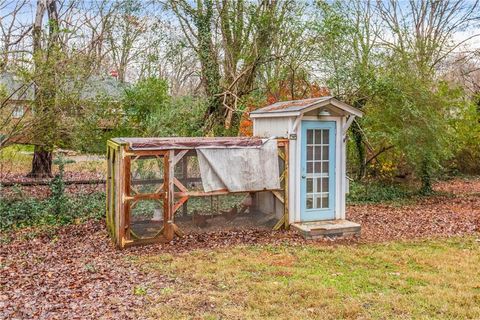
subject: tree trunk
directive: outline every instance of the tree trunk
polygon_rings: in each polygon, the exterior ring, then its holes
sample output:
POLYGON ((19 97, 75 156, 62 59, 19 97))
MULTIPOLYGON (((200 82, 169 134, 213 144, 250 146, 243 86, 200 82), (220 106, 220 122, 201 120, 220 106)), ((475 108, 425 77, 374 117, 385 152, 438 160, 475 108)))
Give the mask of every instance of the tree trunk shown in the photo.
POLYGON ((432 182, 432 176, 431 171, 432 173, 431 167, 432 169, 430 157, 429 159, 428 155, 422 162, 421 167, 421 181, 422 185, 420 191, 422 195, 429 195, 433 193, 432 182))
POLYGON ((365 160, 366 155, 363 137, 357 122, 354 121, 352 125, 352 131, 353 139, 355 144, 355 148, 357 153, 357 159, 358 169, 357 180, 359 181, 365 176, 366 170, 366 158, 365 160))
POLYGON ((52 152, 47 150, 41 146, 35 146, 33 159, 32 160, 32 169, 28 176, 34 178, 49 178, 53 177, 52 172, 52 152))

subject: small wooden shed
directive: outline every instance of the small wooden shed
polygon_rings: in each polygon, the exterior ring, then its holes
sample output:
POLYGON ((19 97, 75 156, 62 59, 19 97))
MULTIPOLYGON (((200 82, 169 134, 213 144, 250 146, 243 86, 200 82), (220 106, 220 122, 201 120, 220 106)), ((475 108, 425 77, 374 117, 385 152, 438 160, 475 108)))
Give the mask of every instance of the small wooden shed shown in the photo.
MULTIPOLYGON (((288 200, 289 223, 296 228, 306 237, 314 237, 322 235, 343 235, 360 232, 360 225, 345 220, 345 205, 348 186, 346 171, 346 135, 348 129, 356 117, 362 117, 363 113, 359 110, 332 97, 323 97, 300 100, 279 102, 249 113, 253 123, 253 135, 259 137, 281 137, 289 140, 289 171, 288 200)), ((267 197, 263 202, 268 202, 267 197)))

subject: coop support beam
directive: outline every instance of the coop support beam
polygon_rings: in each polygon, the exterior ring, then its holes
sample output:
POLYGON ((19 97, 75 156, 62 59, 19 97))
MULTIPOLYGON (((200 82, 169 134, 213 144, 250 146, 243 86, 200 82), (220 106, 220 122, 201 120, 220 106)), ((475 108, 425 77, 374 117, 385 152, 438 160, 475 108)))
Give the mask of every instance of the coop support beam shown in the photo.
POLYGON ((184 157, 186 153, 188 153, 189 150, 183 150, 178 153, 178 154, 174 156, 173 165, 174 166, 184 157))
POLYGON ((284 228, 287 229, 289 228, 289 143, 287 142, 284 146, 285 159, 284 160, 285 165, 284 166, 284 170, 283 174, 284 178, 283 180, 284 186, 283 191, 284 189, 284 216, 283 214, 284 222, 284 228))
MULTIPOLYGON (((122 157, 123 165, 123 172, 124 182, 123 189, 124 187, 123 194, 123 198, 128 200, 122 203, 123 213, 124 220, 123 220, 120 237, 123 241, 127 242, 131 240, 130 233, 130 219, 131 221, 130 213, 131 215, 130 208, 130 204, 128 198, 132 197, 131 196, 130 183, 131 185, 131 158, 127 156, 128 157, 122 157)), ((122 154, 125 153, 125 148, 122 154)), ((122 247, 124 246, 122 243, 122 247)))
POLYGON ((273 230, 278 230, 283 227, 287 230, 289 228, 288 193, 288 187, 289 157, 289 145, 288 141, 283 144, 284 149, 279 151, 279 156, 284 162, 284 169, 281 175, 280 179, 283 186, 282 190, 272 190, 272 193, 276 199, 282 203, 284 208, 282 216, 273 228, 273 230))
POLYGON ((346 122, 343 127, 342 130, 342 136, 344 140, 346 137, 347 132, 349 128, 353 122, 355 118, 355 115, 349 115, 346 122))
POLYGON ((167 240, 170 241, 174 238, 174 224, 173 219, 174 205, 174 165, 175 157, 174 150, 170 150, 166 156, 167 161, 166 162, 165 178, 166 184, 165 182, 166 189, 165 193, 164 210, 164 235, 167 240))
POLYGON ((303 118, 303 114, 296 116, 294 123, 293 121, 293 125, 289 128, 289 134, 293 134, 296 133, 297 129, 299 125, 299 124, 303 118))

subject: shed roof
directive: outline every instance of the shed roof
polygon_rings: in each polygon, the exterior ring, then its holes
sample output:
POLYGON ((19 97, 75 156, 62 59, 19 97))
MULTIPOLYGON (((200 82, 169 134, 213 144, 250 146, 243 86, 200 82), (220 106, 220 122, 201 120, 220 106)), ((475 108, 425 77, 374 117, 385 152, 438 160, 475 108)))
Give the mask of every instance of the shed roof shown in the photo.
POLYGON ((127 144, 132 150, 160 150, 183 149, 208 148, 253 148, 262 146, 266 139, 257 137, 172 137, 150 138, 135 138, 114 138, 113 141, 120 144, 127 144))
POLYGON ((326 97, 321 97, 298 100, 284 101, 278 102, 273 104, 251 112, 250 115, 253 118, 257 117, 280 116, 297 116, 316 108, 331 105, 342 110, 347 113, 362 117, 363 112, 331 96, 324 96, 326 97))

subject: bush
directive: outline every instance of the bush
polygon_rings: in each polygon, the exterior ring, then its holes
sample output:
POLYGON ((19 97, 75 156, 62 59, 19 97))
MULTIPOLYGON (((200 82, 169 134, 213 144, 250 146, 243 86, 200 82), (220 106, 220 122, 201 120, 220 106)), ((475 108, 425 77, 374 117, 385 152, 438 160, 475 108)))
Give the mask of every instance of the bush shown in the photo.
POLYGON ((44 225, 62 225, 74 223, 79 223, 91 219, 103 219, 105 208, 105 193, 99 191, 98 193, 69 196, 65 196, 62 200, 62 210, 58 212, 58 200, 52 197, 45 199, 27 198, 5 199, 1 199, 0 204, 0 230, 4 231, 22 227, 44 225))
POLYGON ((361 182, 352 181, 350 184, 350 192, 347 197, 347 202, 370 202, 374 203, 390 201, 396 201, 406 199, 411 197, 416 193, 409 191, 406 187, 395 184, 389 184, 378 182, 367 182, 359 183, 361 182))

